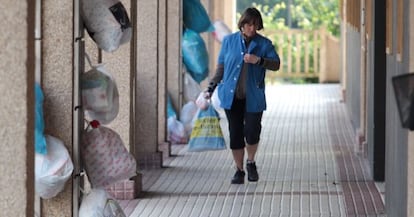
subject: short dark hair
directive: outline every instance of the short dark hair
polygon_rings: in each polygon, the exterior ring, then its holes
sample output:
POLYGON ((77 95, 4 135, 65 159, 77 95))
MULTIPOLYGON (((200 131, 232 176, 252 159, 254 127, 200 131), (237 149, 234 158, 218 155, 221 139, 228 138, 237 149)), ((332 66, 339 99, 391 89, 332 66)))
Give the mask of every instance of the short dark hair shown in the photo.
POLYGON ((263 22, 262 17, 260 13, 256 8, 252 7, 245 9, 239 20, 238 25, 240 31, 243 26, 243 25, 247 23, 248 24, 252 23, 257 26, 257 30, 259 30, 263 29, 263 22))

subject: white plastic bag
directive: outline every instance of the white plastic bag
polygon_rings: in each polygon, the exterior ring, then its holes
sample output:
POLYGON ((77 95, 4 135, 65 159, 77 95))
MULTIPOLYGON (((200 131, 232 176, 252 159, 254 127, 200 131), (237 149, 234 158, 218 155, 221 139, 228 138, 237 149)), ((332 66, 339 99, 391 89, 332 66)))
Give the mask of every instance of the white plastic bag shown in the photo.
POLYGON ((46 156, 35 152, 35 190, 40 197, 47 199, 54 197, 63 190, 65 185, 66 181, 70 178, 73 171, 73 163, 71 159, 67 149, 64 145, 62 141, 56 138, 46 134, 47 152, 46 156))
POLYGON ((113 83, 114 86, 112 98, 112 105, 111 103, 105 111, 102 111, 86 110, 86 113, 91 119, 100 121, 100 123, 104 124, 108 124, 114 120, 117 116, 119 112, 119 93, 117 87, 115 83, 113 83))
POLYGON ((82 104, 85 110, 87 115, 93 120, 97 120, 103 124, 108 124, 115 119, 119 112, 119 94, 116 83, 114 79, 110 73, 106 70, 103 64, 93 65, 92 64, 88 55, 86 55, 88 61, 92 69, 82 74, 81 78, 82 100, 82 104))
POLYGON ((79 217, 126 217, 126 216, 116 200, 110 198, 107 192, 103 189, 97 188, 98 189, 93 188, 91 192, 87 194, 83 197, 79 211, 79 217))
POLYGON ((219 42, 221 43, 224 37, 227 35, 231 34, 231 30, 230 29, 223 21, 219 20, 218 20, 214 22, 213 25, 215 29, 212 33, 214 38, 219 42))
POLYGON ((211 103, 215 110, 219 113, 219 117, 221 118, 225 118, 226 116, 225 117, 225 112, 223 108, 221 107, 220 103, 221 103, 219 98, 218 96, 218 92, 217 88, 216 88, 213 93, 211 97, 211 103))
POLYGON ((185 102, 194 101, 196 100, 200 92, 202 91, 199 83, 196 82, 188 72, 185 73, 184 82, 184 88, 183 93, 184 91, 184 96, 185 102))
POLYGON ((196 103, 197 107, 201 109, 202 110, 206 110, 209 106, 210 104, 208 99, 206 99, 206 94, 209 94, 205 92, 201 92, 198 97, 196 101, 196 103))
POLYGON ((181 110, 180 115, 180 122, 182 123, 187 134, 187 135, 191 135, 191 133, 193 125, 192 121, 194 117, 197 112, 198 108, 196 104, 192 101, 189 101, 189 102, 185 104, 181 110))
POLYGON ((113 96, 114 90, 113 92, 114 86, 111 80, 111 76, 106 72, 104 65, 98 65, 92 67, 92 69, 86 72, 81 76, 82 95, 82 102, 84 109, 88 110, 97 111, 106 111, 110 109, 112 105, 113 96))
POLYGON ((188 136, 186 132, 183 124, 178 120, 177 120, 176 116, 172 116, 167 119, 168 137, 171 142, 175 144, 184 144, 188 142, 188 136))
POLYGON ((100 125, 98 121, 91 121, 92 130, 84 132, 82 140, 81 153, 85 166, 86 172, 93 188, 104 187, 119 181, 131 178, 136 175, 136 161, 132 155, 128 151, 124 145, 118 133, 109 128, 100 125))
POLYGON ((114 52, 122 44, 130 41, 132 34, 131 24, 126 11, 121 2, 117 0, 82 0, 82 16, 87 30, 93 40, 97 43, 98 47, 108 52, 114 52))

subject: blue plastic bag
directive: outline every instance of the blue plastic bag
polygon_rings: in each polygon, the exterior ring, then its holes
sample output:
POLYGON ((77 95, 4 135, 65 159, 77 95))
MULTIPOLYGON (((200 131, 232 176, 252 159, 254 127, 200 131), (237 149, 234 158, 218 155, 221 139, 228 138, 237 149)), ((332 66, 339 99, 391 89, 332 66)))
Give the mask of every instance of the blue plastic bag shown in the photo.
POLYGON ((170 95, 168 95, 167 98, 167 118, 173 117, 177 118, 177 115, 172 103, 172 101, 170 95))
POLYGON ((209 68, 208 67, 209 62, 208 53, 204 41, 198 33, 193 31, 189 29, 185 29, 184 32, 182 45, 183 61, 189 73, 194 80, 199 83, 205 79, 208 75, 209 68))
POLYGON ((44 96, 41 88, 39 84, 35 82, 35 136, 34 134, 35 140, 35 152, 41 154, 47 154, 46 141, 44 133, 44 125, 43 106, 44 96))
POLYGON ((190 152, 210 151, 217 150, 222 150, 226 149, 225 141, 221 130, 219 118, 218 114, 212 106, 211 104, 206 110, 199 110, 199 112, 191 133, 188 150, 190 152))
POLYGON ((214 31, 214 27, 211 22, 209 17, 204 7, 201 3, 200 0, 183 0, 183 21, 186 28, 189 28, 193 30, 198 33, 206 32, 210 32, 214 31))

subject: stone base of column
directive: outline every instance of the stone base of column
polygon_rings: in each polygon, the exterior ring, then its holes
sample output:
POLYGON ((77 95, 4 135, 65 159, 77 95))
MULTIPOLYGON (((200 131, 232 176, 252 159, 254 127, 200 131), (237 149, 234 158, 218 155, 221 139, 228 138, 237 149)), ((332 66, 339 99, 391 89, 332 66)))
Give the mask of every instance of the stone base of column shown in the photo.
POLYGON ((160 144, 159 145, 159 151, 162 152, 163 162, 170 157, 171 157, 172 153, 171 155, 171 143, 167 141, 165 142, 164 142, 160 144))
POLYGON ((106 187, 105 188, 105 189, 111 197, 121 200, 132 200, 138 198, 142 191, 142 175, 143 174, 139 173, 137 175, 127 180, 120 181, 106 187))
POLYGON ((138 171, 142 170, 157 169, 161 168, 163 163, 163 152, 140 152, 136 154, 137 165, 137 169, 138 171))
POLYGON ((361 154, 365 157, 367 157, 368 153, 368 149, 366 140, 365 136, 361 130, 359 128, 357 131, 357 139, 356 137, 357 146, 355 150, 355 152, 361 154))

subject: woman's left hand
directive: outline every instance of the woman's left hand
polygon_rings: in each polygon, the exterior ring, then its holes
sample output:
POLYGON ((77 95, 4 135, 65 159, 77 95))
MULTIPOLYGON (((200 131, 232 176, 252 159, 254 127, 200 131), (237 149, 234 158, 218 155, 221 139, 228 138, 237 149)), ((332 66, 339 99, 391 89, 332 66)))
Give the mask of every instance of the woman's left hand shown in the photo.
POLYGON ((253 54, 245 54, 243 58, 244 62, 253 64, 257 64, 260 59, 259 57, 253 54))

